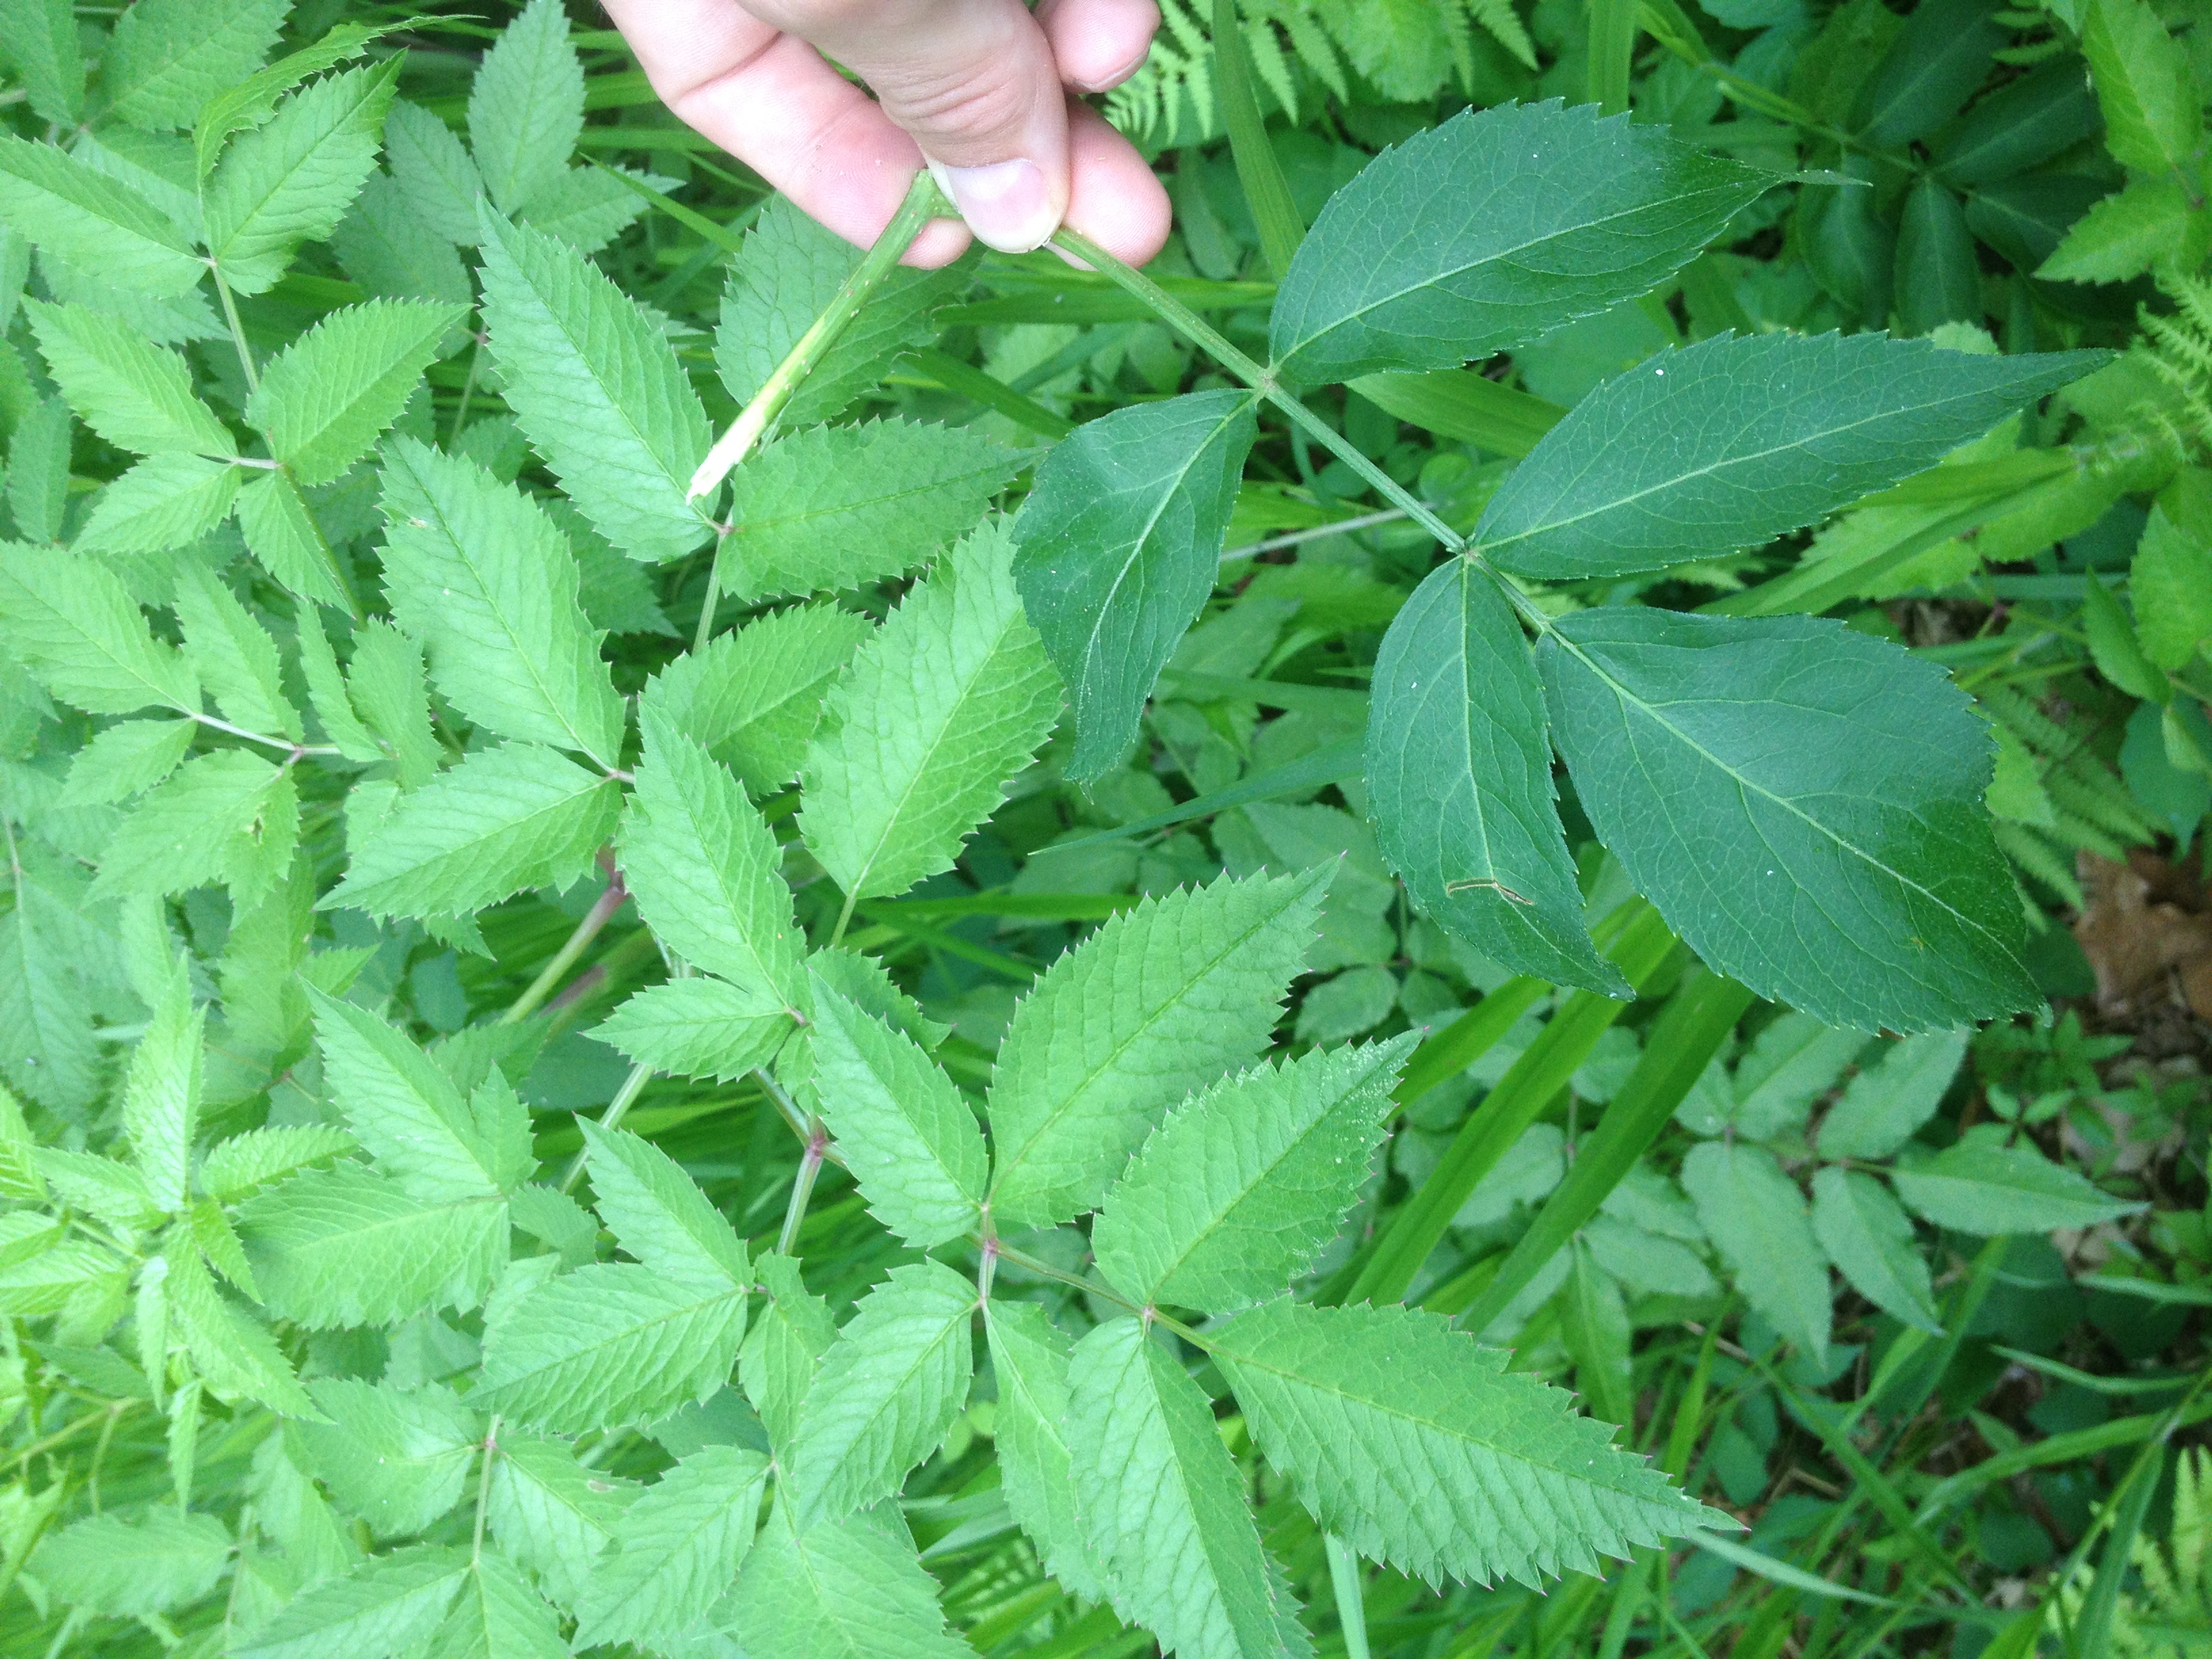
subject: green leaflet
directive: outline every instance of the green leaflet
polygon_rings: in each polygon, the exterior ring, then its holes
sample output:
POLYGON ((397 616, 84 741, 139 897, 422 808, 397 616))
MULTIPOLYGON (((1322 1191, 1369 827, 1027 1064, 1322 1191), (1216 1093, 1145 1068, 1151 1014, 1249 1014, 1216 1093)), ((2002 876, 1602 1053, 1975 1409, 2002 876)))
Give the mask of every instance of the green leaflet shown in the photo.
POLYGON ((725 593, 742 603, 772 596, 851 588, 919 566, 972 528, 1022 465, 1023 456, 971 431, 892 419, 855 426, 806 428, 768 446, 735 473, 729 520, 736 527, 718 554, 725 593))
POLYGON ((144 1180, 148 1196, 155 1209, 172 1213, 185 1206, 192 1146, 197 1135, 202 1091, 205 1012, 192 1006, 188 980, 179 973, 153 1012, 153 1017, 131 1057, 123 1093, 123 1121, 131 1143, 133 1164, 144 1180))
POLYGON ((0 642, 55 696, 93 714, 122 714, 157 705, 189 715, 199 713, 199 685, 191 667, 173 647, 155 639, 126 588, 105 565, 59 550, 0 543, 0 642))
POLYGON ((467 1551, 434 1546, 417 1546, 361 1562, 342 1577, 324 1580, 297 1595, 270 1621, 235 1649, 240 1659, 338 1659, 344 1655, 400 1653, 424 1642, 439 1627, 471 1567, 467 1551))
POLYGON ((475 159, 495 206, 508 216, 519 213, 564 173, 584 122, 585 90, 583 70, 570 40, 568 17, 558 0, 532 0, 504 30, 485 55, 471 85, 467 125, 475 159))
POLYGON ((313 487, 336 480, 369 449, 379 434, 398 417, 447 331, 466 314, 465 306, 376 300, 330 313, 269 364, 246 410, 247 418, 267 437, 271 451, 302 486, 313 487))
POLYGON ((1900 1164, 1891 1172, 1899 1197, 1922 1218, 1955 1231, 1987 1236, 2087 1227, 2140 1211, 2144 1206, 2110 1197, 2076 1171, 2050 1161, 2029 1145, 2006 1145, 2008 1132, 2003 1126, 1984 1124, 1970 1130, 1960 1140, 1931 1157, 1900 1164))
POLYGON ((266 1126, 216 1142, 202 1158, 197 1182, 201 1189, 222 1203, 233 1203, 261 1187, 307 1165, 352 1149, 353 1142, 349 1133, 332 1125, 266 1126))
POLYGON ((973 1113, 951 1082, 914 1040, 857 1006, 817 975, 811 987, 813 1080, 820 1112, 873 1214, 918 1249, 947 1243, 975 1228, 988 1176, 988 1157, 973 1113))
POLYGON ((611 1543, 616 1524, 638 1491, 634 1484, 579 1465, 574 1449, 565 1442, 503 1432, 491 1473, 486 1507, 490 1532, 507 1555, 531 1570, 556 1601, 571 1608, 579 1598, 595 1559, 611 1543))
POLYGON ((834 1343, 838 1331, 825 1300, 805 1289, 799 1261, 788 1255, 769 1252, 759 1257, 755 1265, 767 1304, 751 1326, 739 1355, 740 1380, 746 1396, 758 1413, 780 1459, 787 1459, 805 1397, 817 1375, 818 1358, 834 1343))
POLYGON ((434 1659, 566 1659, 571 1650, 562 1636, 559 1620, 544 1599, 515 1567, 497 1553, 485 1553, 474 1559, 450 1613, 432 1640, 434 1659))
POLYGON ((507 403, 574 504, 611 542, 637 558, 664 561, 686 553, 708 538, 709 526, 685 498, 690 479, 710 446, 707 420, 665 335, 630 300, 567 244, 507 222, 480 204, 484 312, 507 403))
POLYGON ((1888 1190, 1870 1175, 1828 1166, 1814 1176, 1811 1223, 1818 1243, 1856 1291, 1905 1324, 1940 1336, 1943 1329, 1934 1301, 1928 1268, 1916 1249, 1913 1226, 1888 1190))
POLYGON ((232 289, 247 295, 263 293, 283 276, 301 242, 327 238, 374 167, 379 137, 400 64, 397 58, 383 66, 342 71, 313 83, 282 103, 269 123, 235 139, 205 188, 206 244, 232 289))
MULTIPOLYGON (((749 230, 722 295, 714 345, 716 370, 731 397, 740 407, 749 402, 830 304, 860 259, 859 251, 778 195, 769 199, 749 230)), ((951 271, 925 272, 899 267, 871 295, 866 306, 812 368, 779 417, 783 430, 794 431, 833 419, 884 375, 902 349, 929 341, 928 313, 954 293, 960 279, 951 271)))
POLYGON ((754 1659, 965 1659, 973 1648, 945 1631, 937 1583, 924 1569, 898 1516, 863 1515, 793 1531, 787 1506, 778 1504, 744 1564, 729 1600, 729 1635, 754 1659))
POLYGON ((637 1064, 674 1075, 732 1080, 775 1058, 795 1029, 785 1004, 718 979, 690 976, 650 987, 629 998, 592 1035, 619 1049, 637 1064))
POLYGON ((1896 1152, 1935 1113, 1966 1056, 1970 1032, 1957 1030, 1907 1038, 1884 1049, 1878 1062, 1863 1068, 1821 1121, 1817 1145, 1822 1158, 1881 1158, 1896 1152))
POLYGON ((866 1295, 825 1353, 800 1409, 793 1440, 783 1459, 794 1523, 803 1530, 819 1522, 838 1522, 893 1494, 910 1468, 935 1450, 966 1401, 974 1364, 970 1321, 980 1300, 975 1285, 939 1263, 927 1261, 897 1268, 866 1295))
POLYGON ((796 1008, 803 997, 803 939, 793 919, 791 894, 781 874, 781 851, 736 780, 689 738, 648 725, 647 746, 623 822, 618 855, 625 881, 654 933, 689 963, 736 986, 751 1012, 767 1015, 796 1008))
POLYGON ((1742 1144, 1706 1141, 1692 1149, 1681 1169, 1681 1184, 1697 1206, 1698 1218, 1729 1266, 1738 1289, 1782 1335, 1820 1364, 1826 1359, 1832 1311, 1826 1263, 1799 1189, 1765 1150, 1742 1144))
POLYGON ((1015 572, 1024 600, 1069 690, 1078 735, 1067 775, 1080 781, 1096 778, 1117 763, 1130 747, 1145 702, 1169 659, 1215 586, 1229 519, 1256 428, 1252 395, 1224 389, 1117 410, 1079 428, 1047 456, 1017 523, 1015 572))
POLYGON ((194 565, 179 572, 173 608, 184 635, 185 653, 201 671, 204 687, 228 719, 253 731, 299 742, 305 730, 284 690, 280 650, 264 627, 224 583, 202 566, 194 565))
POLYGON ((225 458, 236 454, 236 440, 192 391, 190 370, 182 357, 80 306, 26 301, 25 310, 50 369, 67 401, 88 426, 118 447, 143 454, 189 453, 225 458))
POLYGON ((67 406, 58 398, 45 398, 23 413, 9 446, 6 499, 19 532, 30 543, 52 544, 59 541, 67 507, 67 484, 70 469, 73 428, 67 406))
POLYGON ((1367 1178, 1395 1104, 1390 1092, 1416 1037, 1411 1033, 1384 1043, 1322 1051, 1216 1083, 1172 1111, 1107 1196, 1092 1229, 1092 1247, 1101 1273, 1131 1299, 1148 1306, 1158 1302, 1219 1314, 1275 1296, 1334 1237, 1367 1178))
POLYGON ((96 172, 56 147, 0 135, 0 220, 18 234, 76 265, 98 271, 100 283, 136 294, 168 299, 191 290, 207 270, 172 222, 130 187, 96 172))
POLYGON ((590 774, 551 750, 526 743, 476 752, 403 798, 368 843, 356 850, 345 880, 321 902, 324 908, 349 904, 375 915, 434 915, 477 910, 526 887, 567 886, 589 872, 593 854, 613 831, 621 796, 611 780, 590 774))
POLYGON ((421 206, 392 177, 381 172, 370 174, 348 215, 331 233, 331 245, 348 275, 370 295, 406 300, 430 300, 465 306, 473 299, 472 283, 453 246, 426 223, 421 206))
POLYGON ((1583 902, 1557 810, 1541 686, 1518 622, 1494 580, 1467 559, 1453 559, 1431 574, 1393 621, 1375 663, 1364 769, 1379 848, 1425 914, 1448 932, 1508 966, 1546 979, 1620 997, 1626 981, 1599 956, 1583 921, 1583 902))
POLYGON ((198 728, 195 721, 177 720, 132 720, 109 726, 89 741, 73 761, 62 799, 64 805, 90 805, 124 801, 160 783, 182 762, 198 728))
POLYGON ((94 897, 136 893, 161 896, 219 882, 228 887, 234 904, 248 907, 280 882, 292 860, 299 831, 299 801, 292 774, 253 753, 230 749, 195 757, 140 802, 103 849, 94 897))
POLYGON ((872 627, 868 618, 830 604, 796 606, 758 617, 730 631, 715 635, 704 649, 677 657, 650 682, 640 705, 702 745, 757 795, 770 793, 795 777, 822 718, 823 698, 872 627))
POLYGON ((1169 1107, 1258 1054, 1266 1044, 1290 980, 1299 971, 1334 867, 1326 866, 1298 876, 1238 881, 1225 877, 1204 889, 1176 891, 1116 917, 1054 963, 1017 1010, 999 1054, 988 1103, 998 1161, 990 1200, 1001 1224, 1051 1224, 1093 1207, 1169 1107))
POLYGON ((620 1640, 656 1650, 673 1645, 727 1590, 751 1544, 769 1464, 759 1453, 734 1447, 709 1446, 680 1461, 638 1496, 615 1524, 611 1549, 599 1559, 579 1601, 576 1645, 583 1648, 620 1640))
POLYGON ((2197 85, 2185 46, 2172 36, 2157 12, 2142 0, 2092 0, 2083 9, 2082 46, 2106 126, 2106 141, 2114 157, 2126 167, 2154 174, 2186 167, 2203 136, 2203 95, 2197 85))
POLYGON ((1504 568, 1553 580, 1654 568, 1755 546, 1931 465, 2015 410, 2097 367, 2102 357, 2092 352, 2019 356, 1974 355, 1878 335, 1723 337, 1656 356, 1600 386, 1547 434, 1492 498, 1474 535, 1479 548, 1504 568))
POLYGON ((1941 670, 1838 624, 1798 617, 1738 620, 1609 607, 1561 619, 1537 651, 1560 748, 1593 825, 1672 926, 1707 962, 1761 994, 1788 1001, 1832 1025, 1909 1031, 1945 1028, 2032 1005, 2037 995, 2019 963, 2020 908, 1981 802, 1994 765, 1987 730, 1941 670))
POLYGON ((301 598, 344 610, 354 609, 344 572, 297 485, 286 472, 274 471, 259 475, 239 489, 236 505, 238 524, 250 553, 281 584, 301 598))
POLYGON ((743 1290, 686 1279, 672 1280, 644 1265, 601 1264, 584 1267, 531 1290, 486 1329, 483 1378, 471 1400, 523 1424, 566 1434, 587 1432, 618 1423, 654 1420, 687 1401, 702 1400, 724 1384, 744 1333, 745 1304, 743 1290))
POLYGON ((690 1178, 663 1152, 639 1137, 580 1120, 586 1145, 594 1206, 623 1250, 646 1267, 671 1277, 692 1279, 720 1288, 749 1290, 753 1274, 744 1244, 690 1178))
POLYGON ((1010 538, 1002 521, 983 527, 956 547, 863 647, 833 692, 802 772, 807 797, 799 823, 808 846, 849 899, 896 896, 923 878, 951 867, 964 839, 1004 800, 1006 785, 1050 732, 1059 712, 1059 682, 1014 590, 1010 538))
POLYGON ((307 1171, 248 1200, 238 1212, 238 1227, 264 1304, 272 1314, 311 1329, 391 1325, 427 1310, 477 1307, 506 1257, 509 1216, 505 1202, 495 1194, 476 1194, 428 1201, 412 1195, 403 1183, 375 1176, 350 1163, 330 1170, 307 1171))
POLYGON ((0 7, 0 48, 21 83, 33 110, 44 119, 65 128, 75 128, 82 123, 87 68, 73 5, 67 0, 11 0, 0 7))
POLYGON ((9 1080, 31 1099, 58 1109, 82 1108, 94 1100, 98 1079, 98 1056, 91 1017, 53 936, 22 906, 19 880, 16 907, 0 919, 0 1065, 9 1080))
POLYGON ((155 1615, 198 1601, 217 1583, 231 1551, 231 1540, 222 1522, 210 1515, 184 1515, 173 1510, 156 1507, 134 1520, 115 1514, 96 1515, 58 1530, 40 1542, 31 1559, 31 1570, 50 1593, 95 1613, 126 1618, 155 1615))
POLYGON ((489 1083, 467 1101, 445 1073, 406 1036, 369 1012, 310 987, 328 1089, 360 1145, 414 1197, 430 1204, 497 1195, 528 1176, 532 1164, 526 1115, 502 1084, 489 1083))
POLYGON ((1101 1561, 1116 1612, 1151 1630, 1180 1659, 1261 1659, 1261 1656, 1307 1656, 1313 1651, 1279 1569, 1265 1554, 1235 1465, 1219 1439, 1207 1398, 1142 1322, 1118 1318, 1093 1329, 1076 1345, 1069 1364, 1068 1408, 1064 1423, 1080 1519, 1101 1561))
POLYGON ((74 544, 77 552, 131 556, 191 544, 227 520, 244 479, 244 468, 185 453, 149 456, 100 491, 74 544))
POLYGON ((1364 1554, 1436 1582, 1443 1575, 1483 1582, 1500 1574, 1532 1584, 1565 1570, 1595 1571, 1597 1559, 1727 1522, 1670 1486, 1664 1474, 1632 1452, 1610 1445, 1612 1429, 1574 1413, 1569 1395, 1530 1376, 1506 1371, 1504 1352, 1484 1348, 1440 1316, 1398 1307, 1316 1308, 1279 1300, 1238 1317, 1218 1333, 1213 1350, 1268 1461, 1290 1474, 1322 1523, 1364 1554))
POLYGON ((474 246, 479 236, 476 203, 486 191, 481 171, 469 149, 444 122, 416 104, 397 99, 388 112, 385 134, 386 161, 401 197, 432 232, 450 243, 474 246))
POLYGON ((655 174, 641 174, 628 168, 577 167, 567 170, 535 195, 523 218, 532 227, 565 242, 587 255, 595 252, 611 241, 647 210, 648 201, 630 186, 634 184, 664 192, 679 187, 681 181, 655 174))
POLYGON ((258 70, 277 38, 289 8, 284 0, 236 0, 236 3, 209 3, 209 0, 140 0, 123 12, 102 58, 100 82, 110 116, 151 131, 189 126, 208 100, 258 70))
POLYGON ((1070 1342, 1034 1304, 1000 1302, 986 1304, 986 1328, 997 1388, 996 1444, 1008 1507, 1037 1547, 1048 1570, 1069 1591, 1092 1600, 1104 1600, 1103 1568, 1079 1516, 1064 1424, 1067 1410, 1070 1342))
POLYGON ((1382 155, 1329 201, 1299 249, 1276 297, 1269 335, 1276 367, 1290 381, 1306 386, 1379 371, 1447 368, 1524 343, 1555 326, 1643 293, 1695 256, 1738 212, 1777 181, 1773 175, 1686 147, 1658 130, 1554 102, 1465 112, 1382 155))
POLYGON ((297 1381, 290 1364, 268 1329, 228 1301, 214 1285, 196 1247, 179 1240, 172 1244, 163 1259, 167 1271, 162 1284, 171 1323, 204 1384, 220 1399, 254 1401, 283 1416, 316 1420, 320 1412, 297 1381))
POLYGON ((2171 670, 2185 666, 2212 635, 2212 544, 2184 532, 2162 505, 2153 507, 2130 566, 2130 591, 2135 604, 2136 625, 2143 652, 2160 667, 2171 670))
POLYGON ((403 1393, 394 1389, 351 1378, 321 1378, 308 1386, 327 1422, 295 1425, 289 1430, 309 1471, 323 1480, 343 1511, 365 1521, 379 1537, 390 1538, 422 1532, 458 1503, 477 1460, 483 1430, 477 1414, 448 1389, 434 1384, 403 1393))
POLYGON ((383 557, 386 592, 398 621, 422 641, 440 688, 469 719, 506 737, 580 751, 605 768, 617 759, 625 724, 623 708, 578 598, 580 578, 576 557, 562 531, 531 499, 465 458, 444 455, 410 438, 394 438, 384 449, 382 507, 388 528, 383 557))

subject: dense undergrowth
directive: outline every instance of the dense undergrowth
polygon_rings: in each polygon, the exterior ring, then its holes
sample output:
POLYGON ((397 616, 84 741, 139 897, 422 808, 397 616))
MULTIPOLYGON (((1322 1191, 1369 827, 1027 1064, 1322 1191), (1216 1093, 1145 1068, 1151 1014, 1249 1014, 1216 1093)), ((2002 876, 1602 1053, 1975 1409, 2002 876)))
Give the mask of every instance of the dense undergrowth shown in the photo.
POLYGON ((0 324, 9 539, 0 566, 0 1651, 313 1656, 1263 1654, 1836 1659, 2204 1652, 2212 1633, 2204 1470, 2212 917, 2197 833, 2212 805, 2212 216, 2204 124, 2212 22, 2185 3, 1613 0, 1170 0, 1152 65, 1106 104, 1170 179, 1178 230, 1143 280, 998 254, 884 276, 702 517, 685 487, 860 262, 660 110, 614 33, 558 8, 1 0, 0 324), (1348 347, 1331 295, 1383 256, 1340 227, 1436 163, 1435 247, 1474 177, 1516 213, 1498 133, 1637 196, 1647 266, 1592 242, 1498 325, 1494 293, 1348 347), (1826 397, 1864 380, 1878 455, 1800 434, 1819 468, 1734 454, 1735 494, 1667 495, 1673 530, 1615 514, 1584 544, 1556 501, 1668 454, 1698 380, 1753 436, 1785 421, 1805 350, 1826 397), (1755 796, 1795 750, 1822 778, 1801 799, 1891 802, 1942 915, 1761 828, 1650 829, 1677 806, 1755 796), (1589 712, 1632 682, 1645 700, 1753 699, 1725 787, 1589 712), (1426 661, 1528 694, 1451 764, 1426 661), (1757 903, 1767 857, 1841 921, 1808 943, 1757 903), (1637 681, 1668 648, 1760 641, 1720 682, 1637 681), (1085 558, 1123 544, 1161 583, 1086 589, 1085 558), (1304 403, 1240 390, 1243 356, 1297 366, 1304 403), (1479 847, 1484 746, 1519 793, 1479 847), (1157 508, 1133 533, 1102 479, 1157 508))

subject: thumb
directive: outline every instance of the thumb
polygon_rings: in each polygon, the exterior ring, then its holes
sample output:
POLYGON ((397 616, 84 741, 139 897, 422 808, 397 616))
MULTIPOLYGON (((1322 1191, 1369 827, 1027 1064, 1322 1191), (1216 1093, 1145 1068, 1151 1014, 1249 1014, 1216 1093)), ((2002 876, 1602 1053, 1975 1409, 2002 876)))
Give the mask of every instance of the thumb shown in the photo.
POLYGON ((1041 246, 1059 227, 1070 198, 1066 98, 1052 50, 1042 29, 1019 0, 884 0, 872 3, 820 6, 813 28, 795 19, 790 27, 860 76, 875 93, 886 116, 915 139, 939 183, 980 240, 1001 251, 1021 252, 1041 246))

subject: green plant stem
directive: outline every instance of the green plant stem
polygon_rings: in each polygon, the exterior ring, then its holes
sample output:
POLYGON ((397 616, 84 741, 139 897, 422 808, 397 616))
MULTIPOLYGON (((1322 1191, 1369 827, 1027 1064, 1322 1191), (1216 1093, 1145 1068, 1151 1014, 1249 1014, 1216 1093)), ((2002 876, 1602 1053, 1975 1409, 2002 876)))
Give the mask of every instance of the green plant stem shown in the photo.
POLYGON ((576 926, 569 937, 517 1000, 501 1016, 500 1024, 514 1024, 529 1017, 559 985, 564 975, 629 896, 618 875, 610 875, 608 885, 576 926))
POLYGON ((492 1469, 498 1453, 498 1437, 501 1418, 495 1413, 489 1417, 481 1449, 479 1479, 475 1513, 471 1553, 471 1564, 481 1562, 487 1522, 489 1492, 492 1469))
MULTIPOLYGON (((634 1066, 599 1121, 602 1129, 611 1130, 618 1127, 653 1075, 653 1068, 641 1065, 634 1066)), ((586 1166, 586 1152, 580 1149, 573 1159, 558 1188, 564 1194, 572 1193, 580 1181, 586 1166)))
MULTIPOLYGON (((756 1067, 752 1074, 757 1082, 793 1131, 804 1142, 809 1135, 807 1117, 787 1091, 763 1067, 756 1067)), ((832 1145, 824 1148, 824 1156, 834 1161, 840 1161, 832 1145)))
POLYGON ((112 1425, 113 1419, 137 1407, 143 1402, 134 1400, 118 1400, 107 1406, 104 1411, 88 1413, 15 1453, 15 1468, 20 1471, 30 1460, 69 1442, 93 1426, 103 1424, 112 1425))
POLYGON ((933 177, 926 171, 917 174, 902 204, 874 245, 855 266, 826 309, 808 329, 702 463, 691 482, 688 495, 694 501, 710 494, 759 442, 817 361, 837 339, 873 291, 884 280, 928 221, 946 206, 933 177))
POLYGON ((234 296, 217 262, 210 258, 208 264, 240 364, 248 392, 258 392, 259 379, 234 296))
POLYGON ((1364 1592, 1360 1563, 1357 1554, 1334 1533, 1324 1534, 1325 1549, 1329 1567, 1338 1615, 1347 1659, 1370 1659, 1364 1607, 1364 1592))
POLYGON ((836 949, 843 939, 858 902, 858 896, 856 893, 847 896, 826 948, 836 949))
POLYGON ((817 1120, 810 1121, 808 1141, 800 1159, 776 1247, 778 1254, 788 1256, 793 1253, 809 1200, 824 1158, 827 1139, 826 1131, 817 1120))
POLYGON ((692 648, 694 653, 704 652, 712 638, 720 587, 720 563, 723 548, 732 528, 726 525, 718 529, 710 560, 706 589, 702 598, 700 616, 696 628, 692 648))
POLYGON ((475 342, 451 426, 448 441, 449 447, 458 443, 464 430, 479 377, 485 337, 479 332, 473 337, 475 342))

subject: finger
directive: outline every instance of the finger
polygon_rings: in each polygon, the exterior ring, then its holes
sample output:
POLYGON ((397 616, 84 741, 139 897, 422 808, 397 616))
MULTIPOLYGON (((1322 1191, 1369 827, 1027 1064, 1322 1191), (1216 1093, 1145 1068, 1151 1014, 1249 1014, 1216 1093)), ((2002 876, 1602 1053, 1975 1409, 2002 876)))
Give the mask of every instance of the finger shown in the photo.
POLYGON ((1034 14, 1052 49, 1063 83, 1080 92, 1098 93, 1122 83, 1143 64, 1161 19, 1156 0, 1042 0, 1034 14))
POLYGON ((1040 246, 1062 220, 1069 193, 1066 110, 1060 72, 1043 33, 1019 0, 748 0, 755 13, 804 37, 865 80, 891 120, 913 137, 957 207, 980 240, 1009 252, 1040 246))
POLYGON ((1159 252, 1170 232, 1171 218, 1167 191, 1129 142, 1087 105, 1071 100, 1068 116, 1073 186, 1066 223, 1129 264, 1142 266, 1159 252))
MULTIPOLYGON (((917 148, 861 90, 836 73, 811 48, 725 0, 607 0, 610 15, 631 46, 655 91, 679 118, 749 165, 812 218, 858 246, 872 246, 894 216, 923 160, 917 148)), ((956 221, 934 221, 919 237, 904 262, 926 267, 947 264, 966 248, 969 234, 956 221)))

